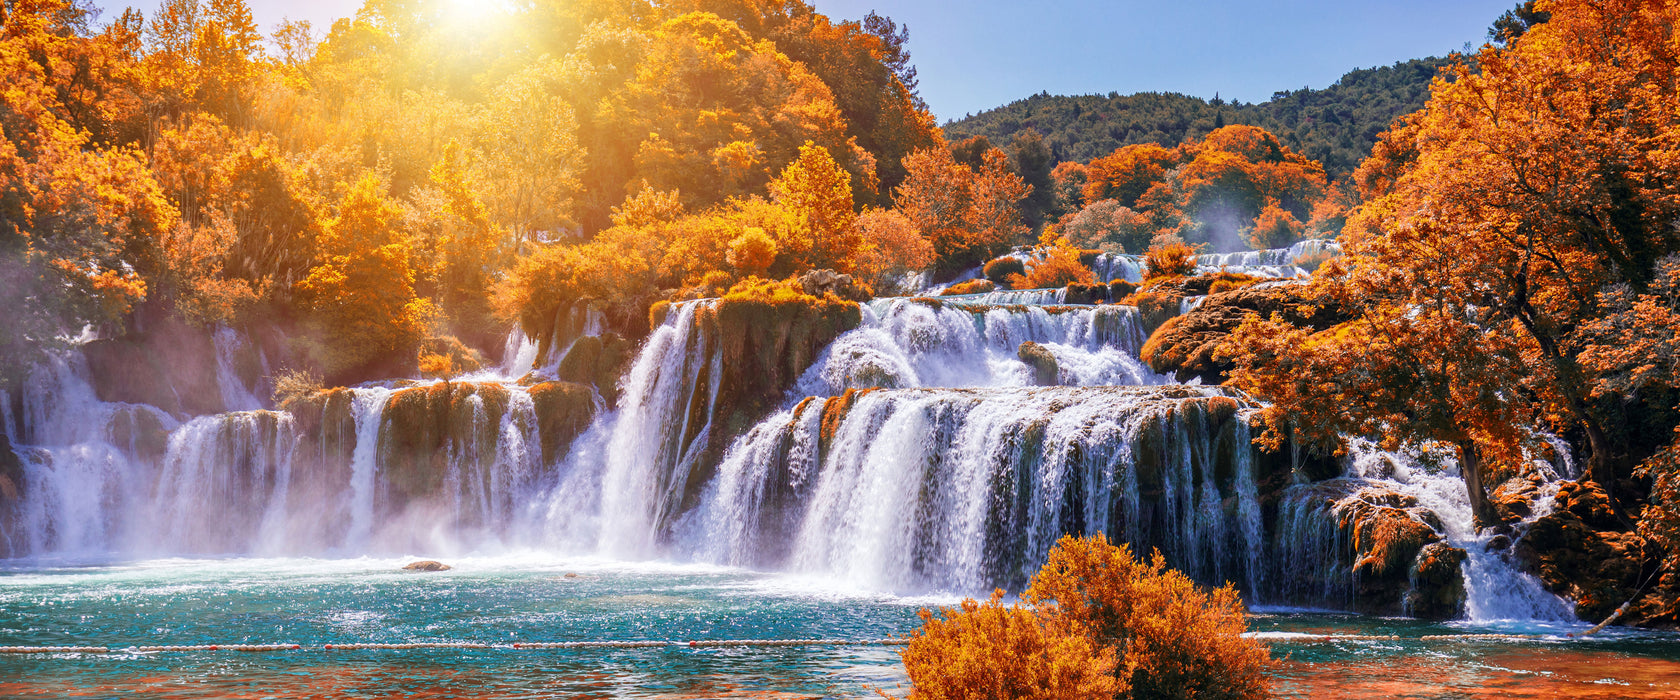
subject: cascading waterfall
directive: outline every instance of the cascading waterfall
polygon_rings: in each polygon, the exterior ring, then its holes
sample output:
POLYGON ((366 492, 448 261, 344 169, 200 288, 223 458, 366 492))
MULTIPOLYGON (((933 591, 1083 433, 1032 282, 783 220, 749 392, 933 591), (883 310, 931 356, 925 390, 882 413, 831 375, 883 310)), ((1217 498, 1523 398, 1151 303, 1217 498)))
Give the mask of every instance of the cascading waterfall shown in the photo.
POLYGON ((820 355, 794 388, 794 396, 834 396, 849 388, 873 388, 1020 386, 1031 384, 1032 373, 1017 355, 1020 344, 1029 341, 1042 344, 1056 357, 1064 385, 1155 385, 1167 381, 1137 359, 1145 339, 1136 309, 1128 306, 1040 307, 988 307, 910 299, 886 299, 867 305, 862 326, 841 335, 820 355))
POLYGON ((701 328, 700 311, 716 302, 705 300, 673 304, 664 323, 653 331, 625 378, 617 411, 599 417, 574 448, 571 457, 561 466, 558 484, 546 497, 536 529, 553 540, 615 556, 644 557, 657 554, 658 525, 673 513, 711 426, 696 417, 709 415, 718 393, 720 355, 714 337, 701 328))
POLYGON ((701 505, 681 526, 691 555, 718 563, 785 569, 843 579, 878 590, 973 592, 999 584, 1019 589, 1063 533, 1107 532, 1140 548, 1159 547, 1174 565, 1208 581, 1235 580, 1251 588, 1261 578, 1261 521, 1246 422, 1235 417, 1236 403, 1216 389, 1099 387, 972 390, 891 390, 807 401, 762 423, 732 448, 701 505))
POLYGON ((160 431, 175 428, 177 421, 159 409, 144 405, 103 403, 86 380, 87 372, 80 354, 52 357, 34 369, 20 390, 21 416, 9 417, 10 439, 21 466, 23 498, 10 518, 0 519, 5 549, 12 553, 51 552, 82 555, 103 553, 122 546, 124 533, 133 532, 125 513, 106 508, 106 504, 147 489, 147 427, 160 431))
POLYGON ((224 326, 217 328, 212 337, 216 353, 216 374, 223 404, 223 409, 227 411, 250 411, 264 408, 264 404, 243 381, 235 368, 237 355, 242 352, 250 352, 243 338, 237 331, 224 326))
POLYGON ((159 529, 149 547, 166 547, 161 554, 216 553, 246 550, 262 553, 283 551, 285 520, 296 432, 293 416, 282 412, 250 411, 195 418, 170 434, 168 450, 156 480, 149 519, 159 529))
MULTIPOLYGON (((674 303, 625 374, 615 410, 591 410, 589 428, 551 456, 534 390, 512 380, 543 375, 536 342, 510 333, 501 371, 452 382, 393 382, 325 392, 299 413, 250 410, 178 419, 150 407, 100 402, 74 352, 42 366, 16 396, 0 395, 0 417, 22 468, 21 499, 0 521, 5 554, 352 554, 431 546, 460 551, 511 544, 626 558, 670 557, 810 574, 879 590, 977 593, 999 585, 1018 591, 1060 534, 1102 531, 1142 552, 1159 548, 1170 564, 1209 584, 1232 580, 1256 601, 1351 607, 1358 590, 1337 498, 1378 486, 1414 499, 1449 545, 1462 548, 1469 615, 1473 618, 1568 619, 1568 606, 1517 570, 1472 529, 1462 484, 1450 470, 1431 472, 1409 457, 1360 447, 1340 478, 1317 482, 1264 470, 1251 443, 1244 401, 1217 387, 1170 386, 1137 359, 1145 338, 1135 307, 1060 305, 1060 290, 875 301, 794 380, 778 410, 742 431, 714 465, 704 455, 714 431, 742 428, 711 424, 719 400, 723 343, 710 300, 674 303), (1053 357, 1053 382, 1027 360, 1030 341, 1035 362, 1053 357)), ((236 334, 216 332, 217 372, 227 406, 257 408, 262 403, 239 381, 235 356, 249 347, 236 334)), ((605 332, 599 311, 574 309, 549 345, 605 332)), ((1263 251, 1219 264, 1260 267, 1303 251, 1263 251)))

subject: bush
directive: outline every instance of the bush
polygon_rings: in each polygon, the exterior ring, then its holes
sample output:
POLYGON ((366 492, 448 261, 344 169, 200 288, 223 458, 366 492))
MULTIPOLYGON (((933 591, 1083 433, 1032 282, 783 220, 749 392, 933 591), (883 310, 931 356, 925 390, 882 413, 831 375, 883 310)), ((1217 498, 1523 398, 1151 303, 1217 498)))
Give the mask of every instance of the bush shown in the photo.
POLYGON ((462 342, 454 336, 437 336, 426 340, 422 345, 419 352, 419 369, 424 378, 447 378, 466 373, 480 371, 487 363, 482 354, 462 342))
POLYGON ((940 293, 941 296, 976 294, 987 293, 995 290, 997 285, 989 280, 981 279, 975 279, 951 285, 940 293))
POLYGON ((272 400, 276 408, 284 410, 295 401, 309 397, 323 388, 323 379, 321 375, 306 369, 285 369, 273 378, 273 389, 272 400))
POLYGON ((920 614, 925 625, 901 655, 913 685, 911 700, 1017 700, 1108 700, 1125 695, 1124 679, 1115 673, 1116 655, 1114 648, 1099 648, 1084 634, 1062 634, 1045 625, 1035 611, 1017 606, 1002 606, 1000 589, 985 604, 966 599, 960 607, 943 609, 939 617, 924 609, 920 614))
POLYGON ((1026 274, 1026 265, 1021 259, 1013 257, 1000 257, 987 262, 983 269, 985 278, 997 284, 1004 284, 1010 276, 1026 274))
POLYGON ((1008 278, 1009 286, 1013 289, 1034 289, 1057 288, 1073 284, 1091 284, 1095 282, 1095 277, 1088 264, 1082 261, 1083 251, 1067 245, 1057 245, 1042 259, 1034 262, 1024 275, 1016 274, 1008 278))
POLYGON ((1148 563, 1134 558, 1126 545, 1113 546, 1100 534, 1084 538, 1065 537, 1051 550, 1048 562, 1034 577, 1018 606, 1002 608, 998 591, 987 604, 967 600, 960 609, 945 609, 942 618, 923 611, 924 623, 902 655, 913 685, 912 699, 1053 697, 1058 698, 1112 697, 1136 700, 1185 697, 1233 700, 1264 697, 1268 693, 1266 670, 1272 665, 1266 646, 1240 636, 1247 626, 1240 598, 1230 585, 1205 592, 1181 573, 1168 569, 1158 552, 1148 563), (1083 674, 1100 671, 1110 675, 1113 685, 1099 684, 1083 674))
POLYGON ((1195 248, 1183 242, 1172 242, 1152 246, 1145 255, 1146 268, 1144 273, 1146 282, 1159 278, 1189 276, 1195 273, 1197 266, 1195 248))

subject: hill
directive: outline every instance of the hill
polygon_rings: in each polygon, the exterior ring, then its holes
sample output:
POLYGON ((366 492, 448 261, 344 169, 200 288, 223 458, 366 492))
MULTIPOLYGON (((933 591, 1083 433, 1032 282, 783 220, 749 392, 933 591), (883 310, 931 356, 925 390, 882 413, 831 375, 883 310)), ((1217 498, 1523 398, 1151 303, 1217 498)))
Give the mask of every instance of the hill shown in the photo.
POLYGON ((1036 129, 1044 136, 1056 160, 1087 162, 1125 145, 1154 142, 1171 148, 1186 140, 1194 140, 1225 124, 1250 124, 1270 130, 1292 149, 1324 164, 1332 179, 1349 174, 1369 152, 1377 137, 1395 118, 1420 109, 1428 98, 1430 80, 1453 59, 1437 57, 1400 62, 1390 66, 1353 70, 1327 88, 1276 92, 1268 102, 1253 104, 1210 100, 1173 93, 1140 93, 1129 95, 1052 96, 1044 93, 943 125, 950 141, 983 135, 993 144, 1008 144, 1024 129, 1036 129))

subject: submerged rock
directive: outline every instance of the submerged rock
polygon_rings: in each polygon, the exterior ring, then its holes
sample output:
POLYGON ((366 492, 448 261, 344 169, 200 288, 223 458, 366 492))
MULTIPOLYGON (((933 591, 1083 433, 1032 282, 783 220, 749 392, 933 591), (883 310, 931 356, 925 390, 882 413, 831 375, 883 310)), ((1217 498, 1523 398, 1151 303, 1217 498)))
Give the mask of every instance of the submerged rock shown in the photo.
POLYGON ((449 565, 436 561, 430 560, 422 560, 410 563, 402 567, 403 570, 429 572, 447 571, 453 568, 449 565))

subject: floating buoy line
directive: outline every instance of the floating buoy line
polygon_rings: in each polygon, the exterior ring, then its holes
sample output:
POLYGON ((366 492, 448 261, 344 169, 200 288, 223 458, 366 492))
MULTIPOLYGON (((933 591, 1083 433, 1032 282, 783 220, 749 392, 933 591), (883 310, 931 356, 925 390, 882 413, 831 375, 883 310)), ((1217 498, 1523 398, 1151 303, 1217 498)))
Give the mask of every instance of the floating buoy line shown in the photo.
MULTIPOLYGON (((864 640, 829 639, 753 639, 676 641, 660 640, 540 642, 497 642, 326 643, 314 645, 288 644, 213 644, 110 647, 106 646, 0 646, 0 654, 83 654, 234 651, 239 652, 328 651, 451 649, 489 650, 610 649, 764 647, 793 647, 824 646, 829 647, 904 646, 910 644, 908 637, 864 640)), ((1529 634, 1473 633, 1408 637, 1384 635, 1286 633, 1250 632, 1244 636, 1278 644, 1303 644, 1370 641, 1402 641, 1447 642, 1564 640, 1566 636, 1529 634)))
POLYGON ((0 654, 62 654, 67 653, 100 654, 127 652, 207 652, 228 651, 251 652, 371 650, 462 649, 497 650, 682 648, 830 646, 834 647, 857 646, 903 646, 909 643, 908 639, 889 638, 869 640, 821 639, 757 639, 670 641, 654 640, 632 641, 512 642, 494 643, 470 642, 354 643, 328 643, 316 645, 284 644, 215 644, 114 647, 106 646, 0 646, 0 654))

